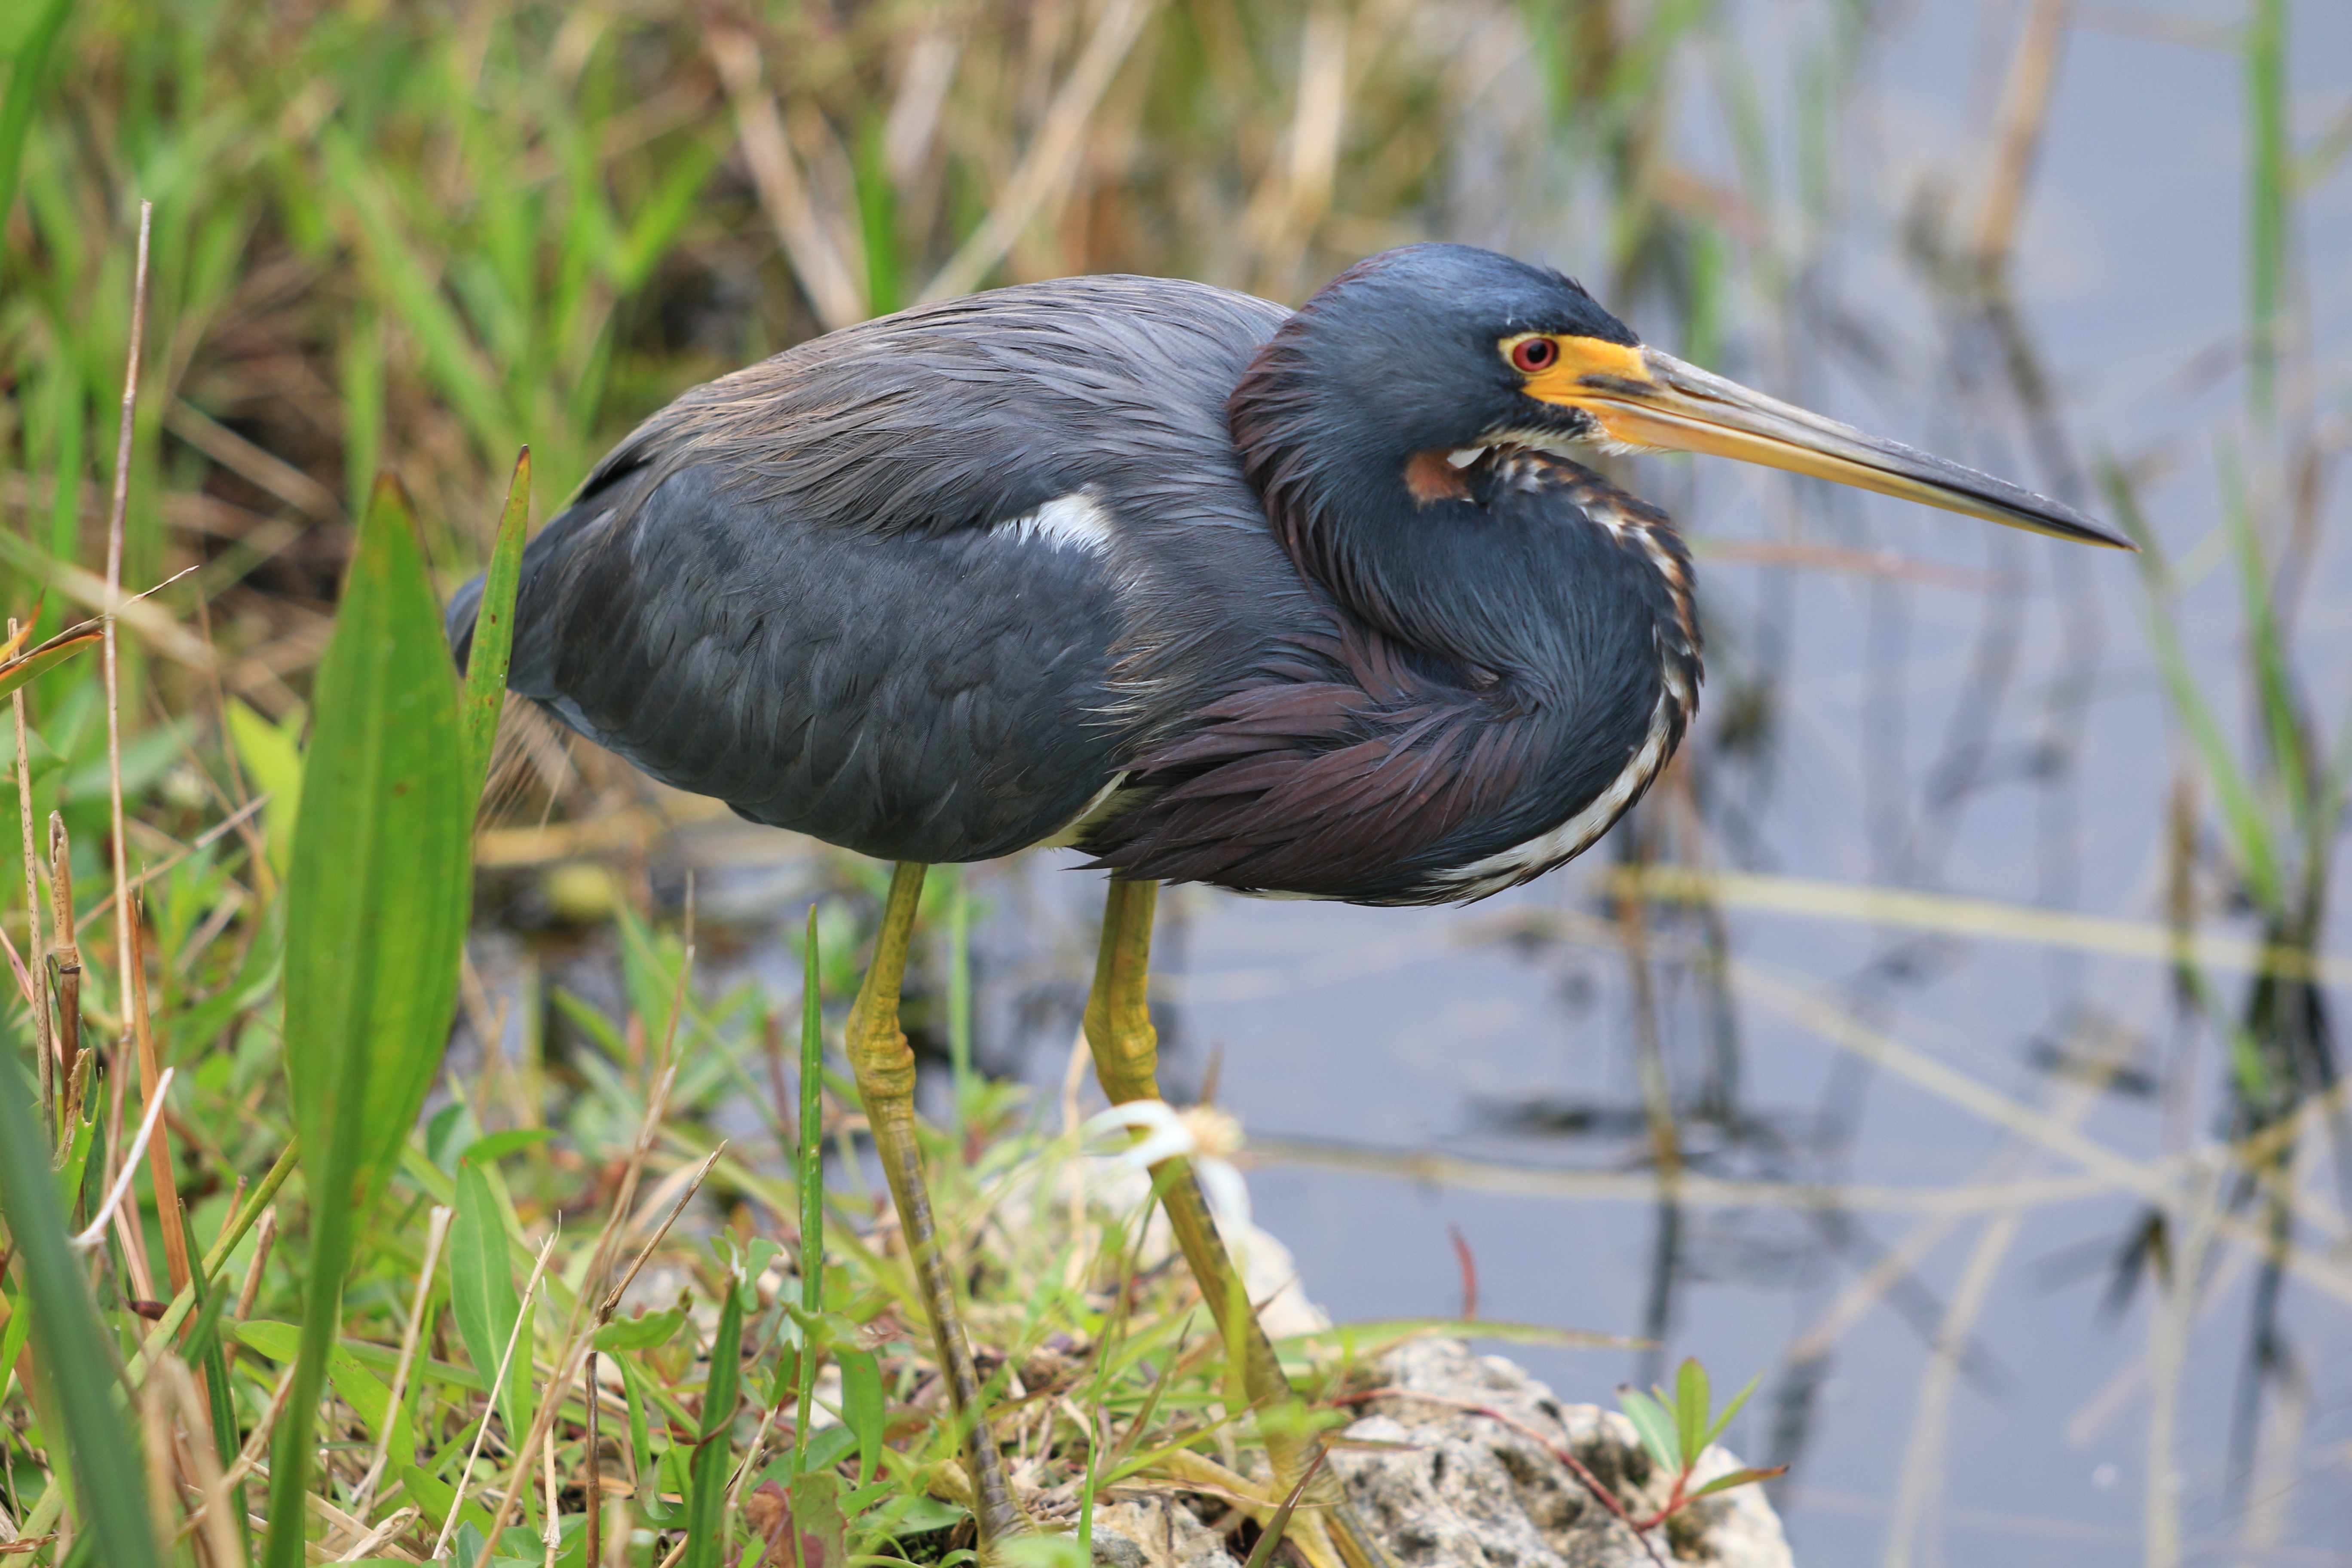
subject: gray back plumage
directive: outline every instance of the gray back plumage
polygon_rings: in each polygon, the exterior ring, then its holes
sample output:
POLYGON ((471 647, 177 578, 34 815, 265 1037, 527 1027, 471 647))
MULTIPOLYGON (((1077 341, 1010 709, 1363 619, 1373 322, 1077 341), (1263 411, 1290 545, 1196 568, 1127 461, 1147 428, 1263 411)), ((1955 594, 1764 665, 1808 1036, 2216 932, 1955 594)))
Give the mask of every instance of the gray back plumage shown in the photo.
MULTIPOLYGON (((577 729, 676 786, 719 796, 746 816, 890 858, 960 860, 999 855, 1053 833, 1112 778, 1123 736, 1179 722, 1189 694, 1241 684, 1306 590, 1265 530, 1224 431, 1224 400, 1252 353, 1285 314, 1266 302, 1182 281, 1100 276, 1024 286, 919 308, 815 340, 687 393, 612 451, 526 553, 510 684, 577 729), (1072 495, 1085 495, 1110 522, 1104 549, 1083 550, 1003 525, 1072 495)), ((461 653, 472 612, 463 598, 451 614, 461 653)))

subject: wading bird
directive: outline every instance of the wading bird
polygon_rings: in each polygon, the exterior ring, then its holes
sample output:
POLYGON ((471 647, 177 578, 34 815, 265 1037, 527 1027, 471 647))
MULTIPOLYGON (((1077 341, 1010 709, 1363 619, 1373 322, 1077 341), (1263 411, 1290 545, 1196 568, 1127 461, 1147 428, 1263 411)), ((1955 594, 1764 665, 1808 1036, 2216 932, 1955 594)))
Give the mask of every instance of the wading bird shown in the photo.
MULTIPOLYGON (((1024 1525, 1009 1493, 932 1226, 912 1124, 913 1058, 898 1026, 898 989, 925 866, 992 858, 1045 841, 1076 842, 1111 879, 1086 1027, 1103 1089, 1114 1103, 1158 1096, 1145 976, 1159 881, 1384 905, 1472 900, 1538 876, 1588 848, 1656 779, 1695 716, 1702 666, 1689 556, 1666 517, 1571 460, 1578 449, 1681 449, 1747 459, 2072 540, 2128 548, 2120 537, 2053 500, 1763 396, 1647 347, 1566 277, 1473 247, 1423 244, 1362 261, 1297 310, 1194 283, 1134 277, 1069 278, 928 305, 829 334, 683 395, 609 454, 524 556, 509 686, 669 785, 719 798, 743 816, 897 862, 872 964, 851 1012, 846 1044, 968 1445, 982 1550, 1024 1525)), ((1173 1230, 1260 1406, 1290 1395, 1189 1171, 1163 1184, 1173 1230)), ((1370 1568, 1385 1556, 1322 1471, 1291 1531, 1318 1568, 1370 1568)), ((1311 1468, 1309 1441, 1267 1426, 1276 1498, 1311 1468)), ((462 658, 478 591, 468 588, 450 614, 462 658)))

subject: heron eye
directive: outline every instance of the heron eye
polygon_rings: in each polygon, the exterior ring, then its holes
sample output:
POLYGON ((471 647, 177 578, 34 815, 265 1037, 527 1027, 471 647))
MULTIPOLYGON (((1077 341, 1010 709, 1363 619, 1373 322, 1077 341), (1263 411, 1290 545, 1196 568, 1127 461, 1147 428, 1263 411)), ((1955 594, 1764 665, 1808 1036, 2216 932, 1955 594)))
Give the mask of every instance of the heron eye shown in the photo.
POLYGON ((1530 336, 1518 341, 1510 347, 1508 356, 1513 365, 1522 373, 1534 374, 1550 368, 1559 359, 1559 351, 1557 342, 1549 337, 1530 336))

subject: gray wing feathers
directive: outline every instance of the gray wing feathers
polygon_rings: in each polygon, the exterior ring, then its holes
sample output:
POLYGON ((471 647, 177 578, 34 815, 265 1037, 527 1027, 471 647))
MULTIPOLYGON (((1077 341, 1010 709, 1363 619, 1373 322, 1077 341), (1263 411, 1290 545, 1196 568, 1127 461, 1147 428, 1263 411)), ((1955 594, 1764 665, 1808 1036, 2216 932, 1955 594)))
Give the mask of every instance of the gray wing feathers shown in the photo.
MULTIPOLYGON (((618 446, 526 552, 510 685, 667 784, 723 799, 745 816, 885 858, 940 861, 989 858, 1038 840, 1065 824, 1109 780, 1130 736, 1175 713, 1179 690, 1244 680, 1255 644, 1204 606, 1258 595, 1274 624, 1300 588, 1256 512, 1224 431, 1223 401, 1248 355, 1283 315, 1276 306, 1192 284, 1093 277, 1007 289, 908 312, 824 337, 683 395, 618 446), (1064 547, 996 525, 1084 489, 1117 524, 1108 553, 1064 547)), ((471 605, 462 595, 451 616, 462 647, 471 605)))

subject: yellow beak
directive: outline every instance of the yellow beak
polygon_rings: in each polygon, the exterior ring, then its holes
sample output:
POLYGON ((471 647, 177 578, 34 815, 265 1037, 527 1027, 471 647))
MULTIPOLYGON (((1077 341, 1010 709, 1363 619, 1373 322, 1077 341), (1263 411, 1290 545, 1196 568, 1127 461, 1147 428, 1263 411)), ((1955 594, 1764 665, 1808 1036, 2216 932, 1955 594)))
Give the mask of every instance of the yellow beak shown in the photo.
POLYGON ((2135 548, 2126 537, 2064 505, 1994 477, 1859 430, 1765 395, 1645 346, 1624 346, 1586 338, 1558 338, 1559 353, 1552 365, 1527 376, 1523 390, 1538 399, 1587 412, 1608 438, 1632 447, 1707 453, 1795 472, 2063 539, 2127 550, 2135 548))

